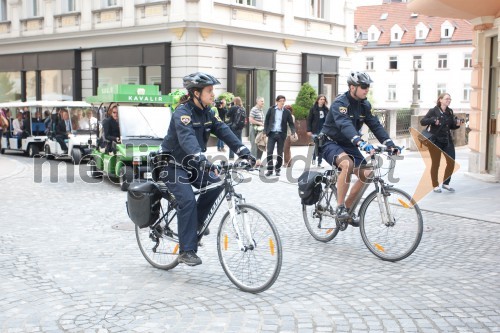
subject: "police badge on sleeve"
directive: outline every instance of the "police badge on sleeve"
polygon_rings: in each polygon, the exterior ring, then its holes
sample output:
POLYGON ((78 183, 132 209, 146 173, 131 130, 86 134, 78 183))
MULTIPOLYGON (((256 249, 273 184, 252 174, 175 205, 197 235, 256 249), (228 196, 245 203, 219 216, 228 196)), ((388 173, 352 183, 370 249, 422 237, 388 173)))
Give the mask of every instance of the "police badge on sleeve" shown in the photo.
POLYGON ((191 121, 191 117, 187 115, 184 115, 180 117, 180 121, 185 125, 188 125, 191 121))
POLYGON ((343 114, 347 114, 347 107, 339 107, 339 112, 343 114))

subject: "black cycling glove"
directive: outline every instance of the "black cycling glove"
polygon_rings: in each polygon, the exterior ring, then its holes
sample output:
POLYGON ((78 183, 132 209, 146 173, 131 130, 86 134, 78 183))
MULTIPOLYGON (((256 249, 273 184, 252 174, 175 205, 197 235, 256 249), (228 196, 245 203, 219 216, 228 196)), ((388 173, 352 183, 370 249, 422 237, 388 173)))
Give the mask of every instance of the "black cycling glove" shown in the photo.
POLYGON ((251 153, 249 149, 245 147, 239 150, 238 155, 241 159, 246 159, 249 163, 252 168, 255 166, 257 160, 256 159, 251 153))

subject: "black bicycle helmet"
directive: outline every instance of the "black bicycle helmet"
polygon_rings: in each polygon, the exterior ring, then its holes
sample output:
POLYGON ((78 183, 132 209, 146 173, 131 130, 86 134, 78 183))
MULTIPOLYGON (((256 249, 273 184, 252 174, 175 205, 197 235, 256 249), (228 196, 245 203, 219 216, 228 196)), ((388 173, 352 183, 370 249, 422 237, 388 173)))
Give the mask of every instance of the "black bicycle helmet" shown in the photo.
POLYGON ((349 76, 347 80, 348 85, 358 86, 362 84, 369 85, 373 82, 369 75, 368 74, 364 72, 352 71, 349 76))
POLYGON ((183 85, 188 91, 197 88, 201 88, 212 85, 217 85, 221 83, 216 79, 216 78, 211 75, 201 72, 197 72, 192 74, 186 75, 183 79, 183 85))

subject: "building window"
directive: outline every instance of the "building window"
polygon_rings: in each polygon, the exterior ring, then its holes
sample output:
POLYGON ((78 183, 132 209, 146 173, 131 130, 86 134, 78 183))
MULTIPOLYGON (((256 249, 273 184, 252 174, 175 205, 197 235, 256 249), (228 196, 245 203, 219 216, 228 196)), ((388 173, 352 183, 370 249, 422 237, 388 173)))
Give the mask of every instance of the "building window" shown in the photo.
POLYGON ((239 4, 251 6, 256 6, 256 0, 237 0, 238 5, 239 4))
POLYGON ((390 84, 392 85, 388 85, 388 101, 396 101, 396 96, 397 98, 396 91, 396 85, 394 84, 390 84))
POLYGON ((366 70, 373 70, 374 68, 374 58, 372 57, 366 57, 366 70))
POLYGON ((29 0, 27 3, 28 17, 35 17, 39 16, 39 11, 38 0, 29 0))
POLYGON ((399 34, 397 32, 393 34, 395 35, 394 36, 393 40, 397 41, 399 38, 398 39, 399 34))
POLYGON ((394 69, 394 70, 398 68, 398 65, 397 56, 391 56, 389 62, 389 69, 394 69))
POLYGON ((312 17, 323 18, 324 18, 324 0, 310 0, 310 12, 312 17))
POLYGON ((447 55, 438 55, 438 68, 443 69, 447 68, 447 55))
POLYGON ((449 29, 447 28, 445 28, 443 32, 443 37, 448 38, 449 36, 449 29))
POLYGON ((102 0, 102 7, 108 7, 117 6, 117 0, 102 0))
POLYGON ((75 0, 66 0, 62 2, 63 7, 62 10, 62 11, 66 13, 70 12, 74 12, 76 11, 75 0))
POLYGON ((439 83, 437 86, 437 96, 441 95, 441 94, 446 92, 446 84, 444 83, 439 83))
POLYGON ((6 21, 7 19, 7 0, 0 0, 0 21, 6 21))
POLYGON ((470 54, 466 54, 464 57, 464 68, 472 68, 472 55, 470 54))
POLYGON ((463 95, 463 101, 468 102, 470 101, 471 88, 470 84, 464 84, 463 95))
POLYGON ((418 55, 419 56, 413 56, 413 68, 420 69, 422 68, 422 56, 418 55))

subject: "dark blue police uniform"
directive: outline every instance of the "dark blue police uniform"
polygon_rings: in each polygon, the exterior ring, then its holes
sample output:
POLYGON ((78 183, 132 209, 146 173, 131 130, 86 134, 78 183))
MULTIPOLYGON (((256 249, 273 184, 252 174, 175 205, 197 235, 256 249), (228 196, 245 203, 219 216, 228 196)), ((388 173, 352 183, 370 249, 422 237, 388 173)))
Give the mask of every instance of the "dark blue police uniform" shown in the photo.
POLYGON ((323 157, 329 164, 333 165, 337 156, 343 152, 351 156, 355 163, 355 167, 359 167, 364 160, 364 158, 357 146, 358 142, 362 140, 360 136, 360 129, 365 123, 381 143, 388 146, 394 146, 394 144, 385 130, 378 120, 371 112, 371 104, 366 100, 357 100, 352 97, 349 91, 338 96, 332 104, 328 113, 321 132, 326 134, 326 139, 322 147, 323 157))
POLYGON ((225 142, 232 150, 237 152, 243 148, 248 151, 230 129, 210 108, 200 109, 192 101, 188 102, 177 107, 172 117, 167 134, 162 143, 160 152, 169 154, 175 159, 166 166, 161 174, 160 178, 176 198, 178 204, 177 208, 180 251, 197 251, 198 240, 196 232, 198 225, 203 223, 215 201, 223 188, 217 187, 199 195, 197 203, 191 185, 200 188, 212 183, 220 181, 218 177, 204 168, 206 145, 210 135, 212 133, 225 142))

